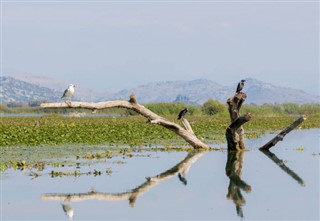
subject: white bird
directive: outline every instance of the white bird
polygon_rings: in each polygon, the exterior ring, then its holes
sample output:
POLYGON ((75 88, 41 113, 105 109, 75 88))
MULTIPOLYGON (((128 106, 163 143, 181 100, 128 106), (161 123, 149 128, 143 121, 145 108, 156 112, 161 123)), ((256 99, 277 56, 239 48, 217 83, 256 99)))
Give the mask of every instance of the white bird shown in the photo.
POLYGON ((69 204, 65 204, 61 203, 62 208, 66 215, 68 216, 69 220, 72 220, 73 219, 74 213, 73 209, 69 204))
POLYGON ((74 90, 75 86, 76 85, 70 84, 69 83, 68 87, 64 92, 61 98, 61 99, 65 97, 67 97, 71 98, 73 96, 75 89, 74 90))

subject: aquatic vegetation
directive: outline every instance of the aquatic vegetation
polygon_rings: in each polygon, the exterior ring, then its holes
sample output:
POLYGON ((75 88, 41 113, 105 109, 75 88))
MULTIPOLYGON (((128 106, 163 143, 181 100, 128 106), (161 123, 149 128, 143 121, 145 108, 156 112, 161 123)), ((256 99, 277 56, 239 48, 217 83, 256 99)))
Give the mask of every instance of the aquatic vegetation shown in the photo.
MULTIPOLYGON (((93 145, 100 144, 110 146, 116 146, 125 145, 129 147, 180 146, 187 145, 185 141, 172 132, 158 125, 151 125, 146 122, 145 118, 139 116, 121 117, 84 117, 78 118, 51 116, 41 117, 5 117, 1 118, 0 131, 2 135, 0 138, 0 146, 9 146, 26 147, 51 145, 49 146, 78 144, 85 145, 93 145)), ((196 115, 187 117, 195 133, 207 143, 215 143, 217 144, 225 142, 225 130, 231 122, 228 117, 220 117, 200 116, 196 115)), ((266 132, 270 132, 282 129, 291 123, 297 116, 267 117, 261 116, 255 117, 245 125, 246 135, 249 138, 255 138, 266 132)), ((316 128, 320 127, 320 121, 318 116, 309 116, 307 120, 301 125, 301 129, 316 128)), ((172 116, 167 119, 177 122, 176 116, 172 116)))

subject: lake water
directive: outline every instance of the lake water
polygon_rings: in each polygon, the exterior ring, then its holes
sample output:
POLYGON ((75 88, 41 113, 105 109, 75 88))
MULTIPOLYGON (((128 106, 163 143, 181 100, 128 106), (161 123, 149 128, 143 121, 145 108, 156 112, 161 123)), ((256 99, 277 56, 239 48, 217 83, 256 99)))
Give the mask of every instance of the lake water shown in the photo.
MULTIPOLYGON (((196 152, 192 153, 180 152, 149 152, 129 158, 118 157, 81 167, 81 172, 92 171, 102 171, 101 175, 66 176, 51 178, 50 172, 53 168, 45 168, 39 177, 30 176, 31 170, 19 171, 10 169, 1 174, 1 220, 69 220, 68 214, 75 220, 231 220, 320 220, 320 201, 319 168, 320 152, 319 148, 320 129, 294 130, 274 147, 270 149, 272 153, 263 153, 257 149, 271 139, 275 135, 266 135, 260 138, 245 141, 248 151, 231 154, 225 151, 196 152)), ((60 169, 74 171, 77 166, 72 166, 60 169)))

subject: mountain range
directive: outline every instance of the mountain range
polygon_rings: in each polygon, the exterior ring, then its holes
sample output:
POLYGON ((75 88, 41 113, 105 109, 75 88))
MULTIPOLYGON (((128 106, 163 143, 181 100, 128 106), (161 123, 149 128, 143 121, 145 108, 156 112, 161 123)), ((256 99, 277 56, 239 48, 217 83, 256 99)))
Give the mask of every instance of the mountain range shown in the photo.
MULTIPOLYGON (((135 93, 139 102, 143 104, 157 102, 181 102, 196 105, 201 105, 210 98, 218 100, 225 103, 228 98, 234 95, 237 84, 230 86, 224 86, 212 81, 205 79, 197 79, 189 81, 174 81, 154 82, 136 87, 129 90, 125 89, 114 93, 99 93, 81 86, 76 86, 75 97, 71 100, 94 102, 121 99, 128 100, 131 93, 135 93)), ((60 98, 63 92, 66 87, 67 83, 50 78, 42 77, 16 77, 2 76, 0 79, 1 84, 0 87, 1 93, 0 95, 1 103, 7 103, 12 101, 21 102, 26 102, 34 100, 61 101, 60 98)), ((301 90, 277 86, 251 78, 247 78, 245 86, 243 90, 247 95, 246 103, 259 105, 267 103, 298 103, 302 104, 307 103, 320 103, 320 96, 311 95, 301 90)))

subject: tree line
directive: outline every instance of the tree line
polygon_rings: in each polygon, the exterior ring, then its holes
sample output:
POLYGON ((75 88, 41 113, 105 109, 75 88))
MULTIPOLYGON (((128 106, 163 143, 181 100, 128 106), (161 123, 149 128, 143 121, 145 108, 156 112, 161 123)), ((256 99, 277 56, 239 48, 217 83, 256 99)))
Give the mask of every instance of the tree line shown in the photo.
MULTIPOLYGON (((223 115, 223 116, 228 115, 227 105, 217 100, 212 99, 208 99, 203 105, 189 105, 179 102, 169 102, 153 103, 145 104, 145 107, 158 114, 163 116, 176 115, 184 108, 188 108, 188 114, 193 115, 208 115, 212 116, 214 115, 218 116, 223 115)), ((319 114, 320 112, 320 104, 305 104, 287 103, 282 104, 267 104, 261 105, 247 104, 243 105, 242 110, 245 113, 249 112, 256 115, 282 115, 319 114)), ((0 112, 5 113, 23 113, 28 112, 45 113, 64 113, 73 110, 56 110, 58 109, 50 110, 44 110, 39 107, 41 103, 48 102, 45 100, 33 100, 28 102, 10 102, 6 104, 0 104, 0 112)), ((100 113, 114 113, 122 115, 137 115, 134 111, 118 108, 111 108, 109 109, 101 110, 100 113)))

